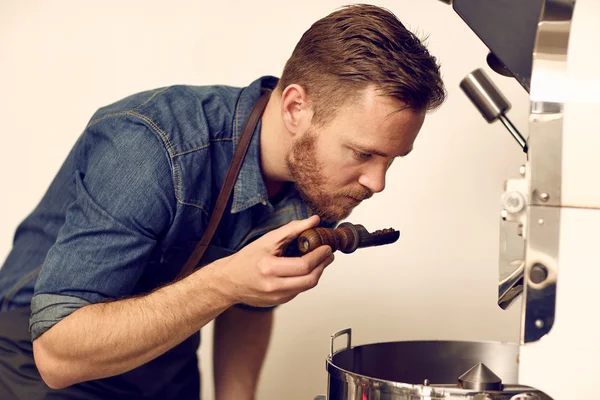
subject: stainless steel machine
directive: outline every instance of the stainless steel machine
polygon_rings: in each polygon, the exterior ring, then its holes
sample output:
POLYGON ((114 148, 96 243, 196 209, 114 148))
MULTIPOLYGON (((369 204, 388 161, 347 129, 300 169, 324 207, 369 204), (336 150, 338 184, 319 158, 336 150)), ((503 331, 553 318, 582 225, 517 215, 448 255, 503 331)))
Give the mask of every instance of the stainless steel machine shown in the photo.
POLYGON ((336 400, 418 400, 422 399, 521 400, 568 400, 600 398, 595 380, 600 370, 600 341, 596 336, 600 325, 595 317, 600 307, 600 297, 594 293, 600 280, 600 71, 600 51, 594 47, 600 37, 600 0, 441 0, 448 3, 490 50, 486 63, 497 73, 515 78, 530 95, 529 126, 517 129, 506 116, 511 104, 495 87, 492 80, 481 70, 472 71, 461 83, 461 87, 488 122, 501 121, 528 157, 520 172, 521 178, 508 180, 501 201, 498 305, 505 309, 522 295, 521 339, 519 344, 468 342, 397 342, 352 346, 350 329, 338 332, 331 336, 331 350, 326 363, 329 376, 328 395, 317 398, 336 400), (343 337, 347 339, 345 347, 334 351, 334 340, 343 337))

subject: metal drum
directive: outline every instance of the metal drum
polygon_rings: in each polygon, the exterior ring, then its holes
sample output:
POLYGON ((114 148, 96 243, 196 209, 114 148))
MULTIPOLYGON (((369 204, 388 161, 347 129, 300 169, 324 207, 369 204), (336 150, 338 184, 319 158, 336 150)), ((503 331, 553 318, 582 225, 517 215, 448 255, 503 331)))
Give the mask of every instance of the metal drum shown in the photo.
POLYGON ((351 347, 351 329, 346 329, 331 336, 330 353, 327 359, 328 383, 328 400, 441 400, 460 399, 483 400, 549 400, 548 396, 532 388, 517 385, 519 348, 517 344, 494 342, 440 341, 412 341, 380 343, 351 347), (346 347, 334 352, 334 339, 347 335, 346 347))

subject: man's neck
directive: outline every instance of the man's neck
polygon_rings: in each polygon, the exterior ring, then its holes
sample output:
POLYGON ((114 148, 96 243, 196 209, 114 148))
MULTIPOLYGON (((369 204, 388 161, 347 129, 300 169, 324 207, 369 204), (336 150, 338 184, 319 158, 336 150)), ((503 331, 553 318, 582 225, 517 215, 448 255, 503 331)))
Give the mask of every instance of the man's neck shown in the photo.
POLYGON ((280 181, 269 181, 265 180, 265 184, 269 200, 272 200, 279 195, 280 195, 285 186, 286 182, 280 181))

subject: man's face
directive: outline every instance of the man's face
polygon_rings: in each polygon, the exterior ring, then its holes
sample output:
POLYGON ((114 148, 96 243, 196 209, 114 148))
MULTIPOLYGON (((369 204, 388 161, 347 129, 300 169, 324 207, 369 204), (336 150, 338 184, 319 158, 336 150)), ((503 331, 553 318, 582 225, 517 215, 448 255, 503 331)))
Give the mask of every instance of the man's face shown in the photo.
POLYGON ((374 88, 366 88, 355 100, 341 107, 334 118, 325 125, 317 127, 311 125, 306 131, 298 135, 287 155, 287 163, 298 190, 311 209, 327 221, 337 221, 347 218, 355 207, 362 201, 383 190, 385 186, 385 175, 395 158, 407 155, 412 149, 414 141, 424 121, 425 112, 405 108, 402 102, 392 97, 378 95, 374 88))

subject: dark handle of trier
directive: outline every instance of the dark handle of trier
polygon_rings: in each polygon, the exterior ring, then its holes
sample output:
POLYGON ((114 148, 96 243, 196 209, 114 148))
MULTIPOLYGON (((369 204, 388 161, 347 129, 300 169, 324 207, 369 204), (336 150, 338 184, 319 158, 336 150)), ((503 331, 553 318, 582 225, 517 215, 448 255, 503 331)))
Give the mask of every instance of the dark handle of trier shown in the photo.
POLYGON ((338 249, 344 253, 351 253, 360 248, 390 244, 396 242, 400 236, 400 232, 391 228, 380 230, 370 233, 361 225, 346 222, 341 224, 336 229, 324 228, 315 228, 304 231, 298 238, 298 248, 301 253, 305 254, 313 250, 322 245, 329 245, 334 253, 338 249))

